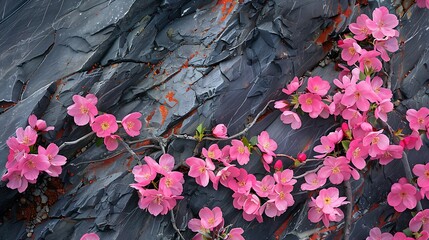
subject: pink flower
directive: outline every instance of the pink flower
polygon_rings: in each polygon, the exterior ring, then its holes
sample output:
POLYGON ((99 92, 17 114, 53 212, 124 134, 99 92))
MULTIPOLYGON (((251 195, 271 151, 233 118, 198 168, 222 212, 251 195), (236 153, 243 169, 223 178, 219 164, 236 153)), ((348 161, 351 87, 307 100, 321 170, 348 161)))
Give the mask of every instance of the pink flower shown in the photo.
POLYGON ((324 103, 323 103, 320 95, 312 93, 307 93, 305 94, 301 94, 298 99, 298 101, 301 106, 301 108, 304 112, 309 113, 310 118, 317 118, 321 112, 322 112, 324 107, 324 103))
POLYGON ((387 62, 390 61, 390 57, 388 56, 387 51, 392 52, 392 53, 397 51, 399 48, 397 38, 393 37, 392 37, 385 40, 376 40, 374 45, 374 49, 377 51, 381 53, 381 58, 385 61, 387 62))
POLYGON ((278 109, 283 112, 288 110, 290 105, 288 101, 286 100, 279 100, 274 103, 274 108, 278 109))
POLYGON ((334 150, 336 144, 340 142, 341 141, 343 137, 343 133, 341 129, 338 129, 334 132, 332 132, 327 135, 329 136, 322 136, 321 139, 321 145, 315 146, 313 150, 316 152, 321 153, 323 154, 321 155, 314 156, 317 158, 322 158, 334 150))
POLYGON ((230 159, 233 160, 237 160, 240 165, 243 165, 248 163, 250 159, 250 153, 249 149, 245 146, 244 146, 243 142, 239 140, 233 139, 231 142, 232 145, 230 149, 230 159))
POLYGON ((216 191, 218 188, 218 183, 220 182, 223 186, 228 187, 228 184, 230 180, 234 181, 234 178, 238 177, 240 174, 240 170, 233 165, 230 165, 226 167, 217 172, 215 179, 212 180, 213 184, 213 187, 216 191))
POLYGON ((100 240, 99 236, 95 233, 87 233, 83 235, 80 240, 100 240))
POLYGON ((95 132, 98 137, 106 137, 110 135, 118 130, 118 125, 116 121, 116 117, 114 115, 110 114, 102 114, 104 115, 97 116, 91 126, 92 130, 95 132))
POLYGON ((256 193, 261 197, 268 197, 268 195, 272 193, 275 185, 275 181, 273 177, 269 175, 267 175, 260 181, 256 181, 254 185, 252 186, 256 193))
POLYGON ((409 223, 409 227, 412 232, 419 232, 422 226, 424 231, 429 231, 429 209, 424 209, 423 211, 419 212, 413 217, 409 223))
POLYGON ((380 154, 383 154, 385 150, 389 147, 389 139, 386 135, 382 134, 383 129, 379 131, 375 132, 371 132, 364 137, 363 140, 363 146, 369 146, 368 152, 371 157, 375 157, 380 154))
POLYGON ((326 183, 326 178, 322 178, 320 177, 315 173, 310 173, 304 176, 306 183, 303 183, 301 186, 301 190, 307 191, 311 191, 317 189, 322 186, 326 183))
POLYGON ((274 217, 279 216, 285 212, 286 210, 281 211, 277 209, 276 204, 275 206, 274 200, 268 200, 261 206, 258 213, 262 215, 264 213, 269 217, 273 218, 274 217))
POLYGON ((413 173, 417 176, 418 176, 417 182, 420 188, 425 188, 429 187, 429 163, 428 163, 424 165, 422 164, 416 164, 413 168, 413 173))
POLYGON ((210 159, 206 159, 206 161, 203 160, 199 158, 193 157, 189 157, 191 158, 186 159, 186 163, 190 166, 190 169, 188 175, 195 178, 196 179, 196 183, 204 187, 208 185, 210 177, 209 175, 213 174, 214 175, 213 171, 215 168, 214 164, 212 163, 210 159))
POLYGON ((403 151, 403 147, 399 145, 389 145, 387 149, 385 150, 383 154, 381 154, 375 158, 379 158, 379 163, 382 165, 386 165, 392 161, 394 159, 401 159, 402 157, 403 151))
POLYGON ((168 195, 181 195, 183 191, 183 186, 184 180, 183 173, 175 171, 173 171, 165 174, 165 176, 160 179, 159 185, 159 189, 163 192, 168 195))
POLYGON ((379 99, 377 95, 376 95, 371 86, 367 82, 363 81, 362 81, 355 85, 351 85, 346 89, 342 99, 341 100, 341 104, 342 104, 348 107, 352 107, 352 106, 356 105, 357 108, 362 111, 368 111, 370 107, 370 103, 368 102, 375 102, 379 99))
POLYGON ((204 148, 202 150, 202 154, 207 158, 219 160, 222 156, 222 152, 219 148, 217 144, 212 144, 208 149, 208 150, 204 148))
POLYGON ((6 165, 6 168, 10 169, 11 168, 16 166, 25 153, 29 153, 30 152, 30 148, 29 147, 18 142, 17 138, 13 137, 10 137, 6 142, 9 148, 9 153, 6 165))
POLYGON ((241 228, 235 228, 231 229, 227 236, 226 240, 245 240, 245 239, 242 235, 244 232, 245 231, 241 228))
POLYGON ((20 167, 22 171, 21 174, 28 180, 36 180, 40 172, 40 171, 44 171, 48 169, 51 165, 49 161, 47 156, 43 155, 28 154, 24 154, 20 164, 20 167))
POLYGON ((416 189, 413 185, 409 184, 405 178, 401 178, 398 183, 393 184, 391 188, 391 192, 388 195, 387 200, 389 205, 395 208, 396 211, 401 212, 405 211, 408 207, 408 209, 412 209, 416 207, 417 203, 416 194, 416 189))
POLYGON ((282 115, 280 117, 281 121, 285 124, 291 124, 291 128, 294 129, 299 129, 301 126, 302 125, 301 120, 298 115, 294 112, 290 111, 283 111, 282 115))
POLYGON ((118 139, 120 139, 120 136, 116 135, 109 135, 104 138, 104 143, 106 147, 106 149, 110 151, 114 151, 118 146, 118 139))
POLYGON ((212 130, 213 135, 217 138, 227 138, 227 127, 223 124, 219 124, 215 126, 212 130))
POLYGON ((380 229, 376 227, 371 229, 369 235, 366 239, 367 240, 390 240, 394 237, 389 233, 381 233, 380 229))
POLYGON ((243 204, 243 209, 244 213, 246 213, 250 215, 257 214, 259 213, 260 204, 260 200, 258 196, 254 194, 248 194, 246 199, 243 204))
POLYGON ((174 158, 172 155, 168 154, 162 154, 159 160, 159 164, 152 158, 148 156, 147 155, 144 159, 147 164, 155 171, 160 174, 165 175, 169 172, 173 170, 175 162, 174 158))
POLYGON ((223 147, 221 151, 222 151, 222 155, 220 159, 218 160, 221 162, 226 166, 228 166, 232 160, 230 158, 230 147, 232 146, 228 145, 225 145, 227 146, 223 147))
POLYGON ((299 81, 298 77, 294 77, 292 81, 287 85, 286 89, 282 89, 282 90, 285 94, 290 95, 294 93, 302 84, 302 81, 299 81))
POLYGON ((298 180, 293 179, 293 171, 289 169, 286 169, 281 172, 277 172, 274 174, 274 178, 277 183, 281 185, 294 185, 297 181, 298 180))
MULTIPOLYGON (((258 135, 257 140, 258 138, 258 143, 257 145, 260 150, 264 153, 266 153, 271 156, 274 156, 275 158, 276 154, 274 152, 277 148, 277 143, 272 139, 270 139, 270 137, 267 131, 263 131, 258 135)), ((269 165, 272 161, 272 157, 271 157, 271 161, 267 162, 269 165)))
POLYGON ((350 160, 357 169, 362 170, 366 165, 365 159, 368 157, 368 147, 363 146, 362 141, 361 139, 355 139, 350 142, 349 148, 347 151, 346 156, 348 160, 350 160))
POLYGON ((37 139, 37 133, 34 129, 29 126, 28 125, 25 129, 25 130, 21 127, 16 130, 17 140, 20 144, 22 144, 26 146, 31 146, 35 144, 37 139))
POLYGON ((6 186, 11 189, 16 189, 21 193, 25 191, 28 186, 29 181, 30 182, 35 184, 36 180, 28 180, 24 177, 22 176, 21 171, 16 168, 12 168, 14 169, 8 169, 8 172, 2 176, 1 180, 4 181, 8 180, 8 182, 6 186))
POLYGON ((256 183, 256 177, 252 174, 248 174, 246 170, 241 168, 240 170, 239 168, 240 174, 235 179, 231 179, 228 183, 228 187, 235 192, 248 195, 251 189, 256 183))
POLYGON ((308 214, 308 218, 311 222, 318 223, 321 219, 327 228, 329 225, 329 221, 334 221, 338 222, 342 220, 344 216, 344 214, 339 207, 348 203, 345 197, 339 197, 339 190, 333 186, 329 188, 320 190, 319 195, 316 199, 312 198, 312 202, 308 203, 310 208, 308 214))
POLYGON ((413 240, 416 238, 408 237, 402 232, 396 232, 393 237, 393 238, 388 239, 391 240, 389 239, 395 240, 413 240))
POLYGON ((428 8, 429 10, 429 0, 416 0, 416 2, 418 6, 418 7, 423 8, 428 8))
POLYGON ((372 31, 372 35, 377 39, 382 39, 386 37, 393 37, 397 35, 397 31, 392 28, 395 28, 399 23, 399 22, 397 18, 394 14, 389 14, 389 12, 387 8, 383 6, 382 7, 376 8, 373 12, 373 20, 369 19, 366 20, 366 24, 368 28, 368 29, 372 31))
POLYGON ((416 131, 421 130, 425 130, 426 126, 429 122, 429 109, 425 107, 423 107, 418 110, 412 109, 407 110, 406 114, 406 118, 408 121, 411 129, 416 131))
POLYGON ((50 143, 46 149, 41 146, 38 146, 38 151, 39 155, 43 155, 46 156, 50 164, 49 168, 45 171, 51 176, 57 177, 62 171, 61 166, 63 166, 66 162, 67 158, 61 155, 58 155, 59 149, 59 148, 56 144, 52 143, 50 143))
MULTIPOLYGON (((201 224, 201 220, 200 219, 192 218, 188 223, 188 228, 192 230, 191 231, 200 233, 205 234, 209 233, 210 231, 202 226, 201 224)), ((193 239, 199 235, 200 237, 201 235, 201 240, 203 240, 203 239, 201 234, 197 234, 193 239)))
POLYGON ((47 131, 54 130, 54 127, 52 126, 47 127, 47 125, 45 121, 37 118, 34 114, 33 114, 29 116, 28 121, 29 125, 36 131, 47 131))
POLYGON ((269 199, 274 201, 275 207, 280 211, 284 211, 288 209, 286 208, 292 206, 295 202, 291 193, 293 189, 293 185, 284 185, 278 184, 274 187, 274 191, 273 193, 269 195, 269 199))
POLYGON ((367 15, 363 14, 357 17, 356 22, 357 23, 351 23, 349 26, 350 31, 354 34, 355 34, 354 38, 357 40, 361 41, 367 38, 367 37, 371 32, 368 28, 366 24, 366 21, 370 19, 369 18, 367 15))
POLYGON ((374 112, 376 119, 380 119, 385 122, 387 122, 387 113, 392 111, 394 106, 393 107, 393 103, 389 100, 391 99, 383 99, 378 105, 374 112))
POLYGON ((208 209, 210 208, 204 207, 199 211, 199 215, 201 220, 201 225, 206 229, 212 230, 223 222, 222 212, 220 208, 218 207, 213 208, 213 210, 208 209))
POLYGON ((146 209, 150 212, 149 213, 155 216, 160 215, 158 214, 164 215, 168 213, 168 211, 174 208, 176 204, 176 199, 180 199, 184 198, 180 196, 175 196, 173 197, 168 195, 164 195, 166 194, 160 190, 150 189, 146 189, 141 193, 142 195, 140 199, 138 204, 141 209, 146 209))
POLYGON ((329 82, 324 80, 319 76, 314 76, 316 77, 309 77, 308 82, 307 89, 312 93, 317 94, 321 96, 323 96, 327 94, 330 88, 330 86, 329 82))
POLYGON ((338 42, 338 46, 343 49, 341 53, 341 56, 343 60, 347 61, 347 64, 351 66, 356 62, 357 62, 360 56, 359 53, 361 51, 361 47, 357 44, 356 40, 352 38, 346 38, 348 39, 341 40, 338 42))
POLYGON ((151 169, 151 168, 149 165, 145 164, 141 165, 137 165, 133 168, 132 172, 134 176, 134 180, 138 183, 138 185, 143 187, 149 185, 153 179, 154 180, 156 177, 156 171, 151 169))
POLYGON ((87 94, 85 98, 81 96, 77 95, 75 95, 71 98, 73 98, 74 104, 70 106, 67 108, 67 112, 69 115, 74 117, 74 122, 79 126, 83 126, 94 121, 94 117, 98 114, 98 111, 95 105, 96 105, 98 100, 97 99, 95 95, 91 94, 87 94))
POLYGON ((329 176, 329 180, 334 184, 339 184, 346 180, 349 180, 352 175, 355 180, 359 179, 359 173, 349 165, 349 160, 342 156, 338 157, 337 158, 328 156, 329 157, 326 157, 323 163, 323 167, 318 171, 318 176, 322 178, 328 178, 329 176))
POLYGON ((376 57, 380 55, 380 53, 374 50, 371 51, 361 50, 361 55, 358 61, 359 61, 359 67, 362 72, 369 71, 373 71, 378 72, 382 69, 382 65, 381 61, 376 57))
POLYGON ((370 78, 367 78, 365 81, 369 83, 371 86, 374 92, 379 98, 382 101, 389 99, 389 100, 391 99, 393 95, 391 90, 387 88, 382 87, 383 85, 383 81, 380 77, 376 76, 371 80, 370 78))
POLYGON ((125 130, 128 135, 132 137, 138 136, 140 133, 140 129, 142 128, 142 124, 140 120, 139 119, 142 115, 142 114, 138 112, 134 112, 130 114, 129 114, 122 119, 121 123, 125 130))
POLYGON ((414 149, 418 151, 421 147, 423 144, 422 140, 420 136, 419 132, 414 130, 411 135, 405 137, 400 141, 400 145, 404 147, 406 149, 414 149))

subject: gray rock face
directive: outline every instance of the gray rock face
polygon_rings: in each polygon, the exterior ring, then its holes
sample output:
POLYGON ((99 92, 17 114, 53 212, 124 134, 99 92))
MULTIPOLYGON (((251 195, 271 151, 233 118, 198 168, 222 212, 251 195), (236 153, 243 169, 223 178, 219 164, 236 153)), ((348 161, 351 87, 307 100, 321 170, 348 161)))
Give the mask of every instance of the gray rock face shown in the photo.
MULTIPOLYGON (((114 114, 119 119, 133 111, 141 112, 144 126, 140 139, 170 135, 172 131, 193 135, 198 124, 203 123, 208 130, 219 123, 227 124, 230 134, 239 132, 270 100, 282 98, 281 89, 295 76, 317 74, 332 80, 338 73, 326 57, 336 37, 362 12, 370 13, 380 3, 371 1, 369 6, 361 6, 354 1, 338 0, 311 1, 307 0, 230 1, 188 0, 89 0, 34 0, 0 0, 0 126, 4 126, 0 134, 0 173, 4 173, 8 151, 5 143, 18 127, 26 126, 28 116, 33 113, 47 121, 56 130, 42 136, 49 142, 61 143, 77 139, 90 132, 90 127, 77 127, 65 109, 72 104, 72 95, 94 93, 99 99, 98 110, 114 114)), ((0 182, 0 212, 3 216, 0 227, 0 239, 79 239, 85 232, 96 232, 103 239, 178 239, 169 215, 155 217, 138 208, 138 194, 128 185, 134 181, 130 170, 136 163, 123 148, 109 153, 104 146, 97 147, 90 138, 72 146, 68 146, 60 152, 69 159, 59 180, 45 177, 23 194, 7 188, 5 182, 0 182)), ((325 233, 317 233, 323 228, 308 221, 306 204, 310 197, 296 187, 294 193, 296 204, 276 220, 265 218, 263 223, 246 222, 232 205, 231 191, 221 187, 219 191, 197 186, 193 179, 186 176, 183 197, 174 210, 178 227, 188 240, 194 235, 186 226, 190 219, 198 216, 198 211, 205 206, 222 208, 226 222, 245 229, 245 239, 299 239, 313 235, 332 239, 343 234, 343 222, 325 233)), ((397 110, 389 116, 392 127, 406 128, 404 114, 407 109, 429 105, 428 91, 429 11, 412 6, 400 20, 400 49, 385 68, 396 100, 401 100, 397 110)), ((393 209, 387 205, 386 198, 391 183, 404 175, 400 161, 395 161, 384 168, 371 163, 362 180, 352 182, 356 208, 353 215, 352 230, 353 239, 364 239, 373 226, 402 230, 411 216, 408 211, 392 219, 393 209)), ((295 131, 281 122, 278 111, 272 110, 248 132, 249 138, 266 129, 279 145, 278 152, 294 155, 306 149, 308 155, 313 156, 312 149, 320 137, 333 129, 334 119, 321 120, 303 119, 303 127, 295 131)), ((168 143, 167 150, 179 162, 191 156, 196 145, 193 141, 174 139, 168 143)), ((427 139, 419 152, 409 152, 410 164, 424 163, 429 156, 427 139)), ((259 161, 254 160, 245 168, 259 176, 265 172, 259 161)), ((139 154, 160 156, 160 149, 142 150, 133 145, 139 154)), ((295 172, 299 174, 315 166, 305 166, 295 172)))

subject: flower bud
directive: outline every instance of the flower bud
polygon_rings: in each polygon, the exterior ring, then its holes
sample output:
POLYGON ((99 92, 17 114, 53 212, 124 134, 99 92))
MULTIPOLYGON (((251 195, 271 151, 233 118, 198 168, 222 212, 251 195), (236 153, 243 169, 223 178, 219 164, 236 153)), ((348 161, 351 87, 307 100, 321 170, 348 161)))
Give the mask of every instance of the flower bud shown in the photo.
POLYGON ((227 138, 227 127, 223 124, 219 124, 215 126, 216 127, 212 129, 212 131, 213 135, 218 138, 227 138))
POLYGON ((275 172, 282 171, 283 167, 283 164, 281 160, 277 160, 274 165, 274 168, 275 172))
POLYGON ((304 153, 300 153, 297 155, 297 159, 301 162, 304 162, 307 158, 306 154, 304 153))

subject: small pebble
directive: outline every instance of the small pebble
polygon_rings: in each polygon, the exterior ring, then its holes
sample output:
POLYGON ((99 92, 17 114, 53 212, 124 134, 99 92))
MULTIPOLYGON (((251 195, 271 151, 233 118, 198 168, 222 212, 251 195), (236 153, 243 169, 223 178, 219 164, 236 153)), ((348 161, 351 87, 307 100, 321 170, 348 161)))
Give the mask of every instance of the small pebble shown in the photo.
POLYGON ((34 196, 39 196, 41 193, 40 189, 35 189, 35 191, 33 193, 34 196))
POLYGON ((47 219, 48 215, 45 213, 44 213, 41 218, 44 220, 47 219))
POLYGON ((48 200, 48 197, 45 195, 41 195, 41 202, 42 204, 46 204, 48 200))
POLYGON ((27 232, 27 237, 30 238, 31 238, 31 237, 33 233, 29 232, 28 234, 27 232))
POLYGON ((37 206, 36 208, 36 212, 40 212, 41 210, 41 206, 37 206))

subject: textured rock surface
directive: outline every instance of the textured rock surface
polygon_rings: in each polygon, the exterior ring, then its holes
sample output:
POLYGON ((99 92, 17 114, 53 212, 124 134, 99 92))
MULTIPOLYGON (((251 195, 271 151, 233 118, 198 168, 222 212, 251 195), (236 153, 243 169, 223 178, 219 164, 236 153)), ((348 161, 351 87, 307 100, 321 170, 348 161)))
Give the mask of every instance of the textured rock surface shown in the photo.
MULTIPOLYGON (((5 141, 19 127, 25 126, 28 117, 32 112, 57 128, 46 136, 46 140, 59 144, 77 139, 90 131, 89 127, 76 127, 66 112, 66 107, 72 104, 71 96, 77 94, 84 95, 89 92, 98 95, 100 110, 112 113, 121 118, 131 111, 142 112, 145 126, 140 137, 167 136, 172 132, 193 134, 197 125, 202 122, 208 129, 218 123, 226 123, 231 133, 239 132, 263 107, 269 100, 281 97, 281 88, 295 76, 319 74, 331 80, 337 73, 327 57, 333 41, 357 15, 363 12, 369 13, 380 4, 374 1, 368 6, 359 5, 352 0, 326 0, 322 1, 302 0, 241 1, 179 0, 49 0, 0 0, 0 125, 4 127, 0 134, 0 173, 4 173, 7 151, 5 141)), ((170 215, 154 217, 137 207, 138 195, 128 185, 134 181, 129 170, 136 164, 122 148, 112 153, 88 140, 76 145, 67 147, 61 151, 70 159, 60 179, 63 184, 53 184, 51 179, 46 178, 23 194, 7 189, 4 182, 0 183, 0 213, 3 217, 0 227, 0 239, 24 239, 30 230, 34 239, 79 239, 85 232, 97 232, 102 239, 173 239, 178 237, 171 225, 170 215), (27 218, 33 219, 31 207, 35 201, 42 201, 42 206, 49 208, 47 219, 41 218, 32 229, 27 218), (39 187, 44 192, 40 198, 39 187)), ((244 229, 246 239, 290 239, 305 238, 315 233, 330 239, 343 235, 343 223, 328 230, 310 223, 306 218, 308 194, 295 190, 296 205, 276 219, 267 219, 261 224, 243 221, 240 212, 232 207, 231 191, 225 189, 215 192, 210 186, 206 188, 197 187, 193 179, 186 178, 184 197, 175 209, 177 225, 181 229, 185 229, 188 221, 197 215, 200 208, 219 206, 223 209, 226 221, 244 229)), ((399 29, 401 46, 386 69, 398 104, 397 111, 390 115, 393 127, 405 127, 404 114, 407 108, 429 106, 428 90, 429 11, 411 6, 401 19, 399 29)), ((398 160, 383 168, 372 164, 364 174, 365 181, 352 182, 356 205, 353 217, 352 234, 354 239, 363 239, 373 226, 402 230, 410 217, 410 212, 395 216, 393 209, 386 204, 386 196, 391 183, 404 175, 398 160)), ((278 120, 279 112, 271 111, 247 133, 252 136, 266 129, 279 144, 278 151, 292 155, 305 150, 312 156, 311 150, 319 137, 332 129, 334 119, 312 121, 304 118, 302 129, 293 131, 278 120)), ((169 143, 167 151, 179 161, 191 156, 195 146, 195 142, 177 139, 169 143)), ((426 162, 429 156, 427 139, 421 151, 408 153, 411 164, 426 162)), ((245 168, 255 173, 263 173, 262 165, 255 160, 245 168)), ((159 149, 145 151, 137 149, 137 153, 159 155, 159 149)), ((191 239, 192 233, 188 230, 184 230, 185 239, 191 239)), ((387 5, 393 13, 400 6, 387 5)), ((309 169, 298 169, 298 174, 309 169)))

